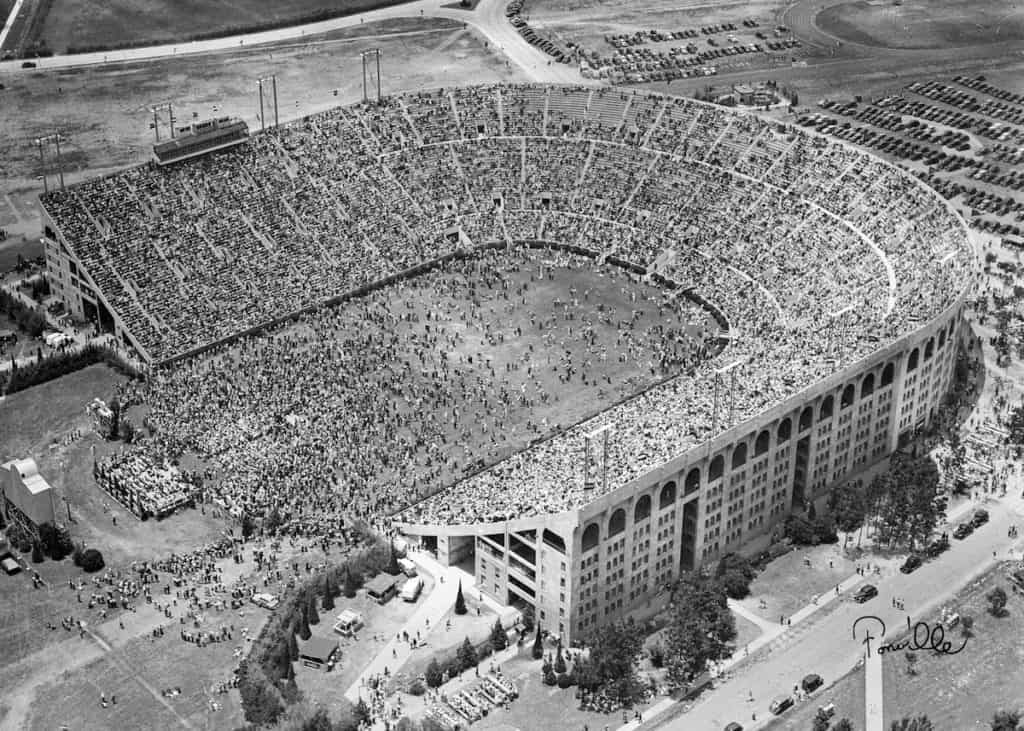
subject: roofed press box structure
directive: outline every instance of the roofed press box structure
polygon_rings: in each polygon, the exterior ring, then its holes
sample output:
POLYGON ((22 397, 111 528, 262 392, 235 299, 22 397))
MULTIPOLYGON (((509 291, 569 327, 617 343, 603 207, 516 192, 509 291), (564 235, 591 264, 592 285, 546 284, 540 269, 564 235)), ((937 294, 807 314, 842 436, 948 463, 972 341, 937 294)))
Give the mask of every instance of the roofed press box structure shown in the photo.
POLYGON ((443 563, 473 559, 480 588, 503 602, 532 604, 545 627, 570 639, 647 601, 673 578, 773 530, 788 513, 887 455, 931 419, 952 380, 963 305, 980 271, 964 223, 944 200, 905 171, 841 143, 782 124, 686 99, 622 90, 532 85, 498 85, 417 92, 324 112, 252 137, 230 149, 175 165, 138 167, 43 196, 46 254, 54 285, 75 315, 99 321, 153 365, 172 363, 299 313, 337 302, 477 247, 542 242, 571 248, 658 278, 712 308, 728 335, 706 362, 444 489, 393 516, 403 531, 436 549, 443 563))

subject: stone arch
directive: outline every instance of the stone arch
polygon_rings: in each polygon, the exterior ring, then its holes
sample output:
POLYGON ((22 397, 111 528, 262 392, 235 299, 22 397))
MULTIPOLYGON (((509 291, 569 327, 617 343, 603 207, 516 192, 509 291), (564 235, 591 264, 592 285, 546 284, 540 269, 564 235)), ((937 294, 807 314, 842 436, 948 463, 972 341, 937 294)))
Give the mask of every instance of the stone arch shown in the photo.
POLYGON ((811 428, 813 421, 813 410, 811 406, 807 406, 801 413, 799 420, 799 433, 811 428))
POLYGON ((880 385, 881 387, 885 387, 891 385, 894 379, 894 371, 895 367, 892 362, 886 364, 882 371, 880 385))
POLYGON ((747 457, 747 446, 745 442, 741 442, 733 449, 731 464, 731 469, 735 470, 741 467, 746 463, 747 457))
POLYGON ((861 384, 861 399, 865 398, 873 394, 875 381, 875 377, 873 373, 868 373, 863 380, 861 384))
POLYGON ((684 483, 684 494, 688 495, 700 489, 700 467, 693 467, 687 474, 684 483))
POLYGON ((856 397, 856 390, 854 384, 848 384, 844 389, 841 396, 841 410, 848 408, 853 405, 856 397))
POLYGON ((582 538, 582 551, 585 552, 597 547, 600 541, 600 530, 597 523, 590 523, 584 530, 582 538))
POLYGON ((792 423, 790 418, 788 417, 780 422, 777 433, 777 443, 781 444, 789 440, 791 436, 792 423))
POLYGON ((652 502, 649 495, 643 495, 638 499, 634 508, 634 523, 640 522, 650 517, 652 506, 652 502))
POLYGON ((618 535, 624 532, 626 521, 626 513, 624 509, 620 508, 613 512, 608 525, 608 537, 610 538, 618 535))
POLYGON ((766 453, 770 447, 770 432, 766 429, 760 432, 755 442, 755 457, 758 457, 766 453))
POLYGON ((720 454, 713 458, 710 464, 708 479, 708 482, 711 482, 722 477, 724 470, 724 457, 720 454))
POLYGON ((919 359, 919 348, 914 348, 911 352, 908 360, 907 371, 909 372, 913 371, 917 368, 919 359))
POLYGON ((819 412, 819 420, 824 420, 831 417, 833 415, 834 405, 834 398, 830 393, 822 401, 819 412))
POLYGON ((672 505, 676 499, 676 484, 674 481, 670 481, 663 486, 660 493, 659 502, 659 509, 664 509, 672 505))

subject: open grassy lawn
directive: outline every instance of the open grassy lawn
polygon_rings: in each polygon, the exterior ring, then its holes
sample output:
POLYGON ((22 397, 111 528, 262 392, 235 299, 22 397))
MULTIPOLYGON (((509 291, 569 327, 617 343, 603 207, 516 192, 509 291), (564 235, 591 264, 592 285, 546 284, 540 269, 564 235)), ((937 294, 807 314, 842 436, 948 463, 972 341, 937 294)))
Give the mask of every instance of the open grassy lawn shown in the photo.
MULTIPOLYGON (((67 141, 61 145, 68 184, 149 159, 153 142, 148 106, 156 100, 173 99, 176 116, 180 121, 226 115, 241 117, 253 129, 259 128, 255 78, 277 74, 281 122, 362 99, 362 78, 358 70, 358 54, 370 44, 382 50, 384 94, 427 87, 524 80, 519 70, 510 68, 471 31, 452 21, 418 18, 366 24, 324 37, 233 52, 132 65, 94 67, 5 75, 0 116, 0 201, 6 192, 17 203, 42 190, 37 150, 32 140, 59 125, 67 141)), ((36 215, 20 217, 17 226, 5 226, 9 232, 37 236, 40 226, 36 215)))
POLYGON ((248 28, 272 23, 279 27, 323 18, 314 16, 329 12, 332 17, 354 14, 384 6, 399 4, 406 0, 280 0, 269 4, 260 0, 230 0, 226 2, 210 2, 206 0, 108 0, 98 3, 87 0, 55 0, 40 34, 56 52, 63 53, 71 46, 76 47, 104 45, 138 45, 189 40, 196 36, 227 35, 243 32, 248 28))
POLYGON ((813 598, 830 590, 837 584, 855 573, 856 563, 845 556, 840 544, 800 548, 789 552, 769 563, 765 570, 757 576, 751 585, 751 595, 742 601, 745 608, 772 622, 778 622, 781 616, 788 616, 811 602, 813 598), (812 562, 809 568, 804 562, 805 558, 812 562), (765 609, 760 606, 761 599, 766 603, 765 609))
POLYGON ((117 385, 124 381, 124 377, 105 365, 97 364, 60 378, 11 395, 0 404, 0 458, 33 456, 39 462, 50 446, 71 431, 88 428, 89 420, 84 407, 96 397, 106 400, 112 396, 117 385))
POLYGON ((1024 39, 1024 6, 999 0, 906 0, 900 4, 856 0, 835 5, 820 12, 814 21, 825 31, 835 36, 861 44, 891 48, 942 48, 1024 39))
MULTIPOLYGON (((993 713, 1000 709, 1024 709, 1024 597, 1011 591, 1006 576, 1010 564, 1003 564, 969 587, 949 605, 951 610, 975 618, 974 633, 961 653, 954 655, 940 655, 924 651, 917 652, 917 675, 907 673, 908 663, 903 652, 885 656, 883 664, 884 695, 884 713, 886 725, 905 716, 927 714, 937 729, 988 729, 993 713), (1009 593, 1008 616, 997 618, 988 613, 985 595, 996 586, 1002 586, 1009 593)), ((963 641, 961 632, 955 629, 948 639, 958 648, 963 641)), ((938 615, 926 619, 933 627, 938 621, 938 615)))

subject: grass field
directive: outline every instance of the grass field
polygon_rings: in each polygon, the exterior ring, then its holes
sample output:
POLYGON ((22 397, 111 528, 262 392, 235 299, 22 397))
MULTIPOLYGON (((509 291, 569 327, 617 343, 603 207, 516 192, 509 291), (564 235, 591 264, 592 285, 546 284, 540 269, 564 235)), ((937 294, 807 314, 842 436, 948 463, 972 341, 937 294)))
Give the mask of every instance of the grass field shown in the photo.
POLYGON ((363 98, 358 53, 369 45, 381 48, 384 58, 384 93, 427 87, 524 80, 518 71, 509 68, 471 32, 458 23, 437 19, 405 19, 364 25, 308 41, 207 57, 196 57, 127 66, 84 68, 4 76, 0 119, 0 202, 7 193, 26 210, 13 224, 5 226, 9 232, 37 237, 40 223, 27 204, 33 193, 41 191, 39 157, 32 139, 59 126, 68 140, 63 146, 68 183, 149 159, 153 141, 148 104, 173 99, 179 121, 223 115, 239 116, 258 129, 255 79, 274 73, 278 78, 280 116, 283 121, 363 98))
POLYGON ((899 5, 889 2, 857 0, 835 5, 820 12, 814 20, 821 29, 839 38, 857 43, 888 48, 944 48, 1024 39, 1024 5, 997 0, 947 0, 937 3, 927 0, 907 0, 899 5))
MULTIPOLYGON (((834 704, 836 711, 833 722, 846 717, 850 720, 854 729, 864 729, 865 715, 865 679, 863 667, 858 667, 840 679, 833 685, 820 689, 808 699, 797 704, 782 716, 770 721, 764 728, 768 731, 808 731, 811 727, 818 708, 830 703, 834 704)), ((936 729, 945 731, 947 727, 936 724, 936 729)))
POLYGON ((838 583, 855 572, 855 563, 846 557, 838 545, 823 545, 811 548, 801 548, 790 552, 774 560, 755 578, 750 587, 751 595, 741 602, 746 609, 772 622, 778 622, 781 616, 788 616, 811 602, 813 598, 830 590, 838 583), (811 566, 807 567, 803 561, 810 558, 811 566), (760 600, 765 602, 767 608, 761 608, 760 600))
POLYGON ((108 0, 98 3, 87 0, 54 0, 40 35, 56 53, 66 52, 69 47, 142 45, 189 40, 196 36, 229 35, 242 32, 251 27, 272 24, 277 27, 319 19, 318 14, 329 13, 334 17, 359 13, 383 6, 399 4, 407 0, 282 0, 270 4, 256 0, 234 0, 212 3, 207 0, 108 0))

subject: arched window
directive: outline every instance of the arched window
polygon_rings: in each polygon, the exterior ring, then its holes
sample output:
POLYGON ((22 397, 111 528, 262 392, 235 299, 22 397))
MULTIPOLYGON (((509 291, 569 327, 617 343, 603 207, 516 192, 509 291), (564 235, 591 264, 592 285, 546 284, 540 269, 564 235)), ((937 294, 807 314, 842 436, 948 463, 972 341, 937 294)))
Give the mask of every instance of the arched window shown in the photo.
POLYGON ((938 349, 942 349, 944 347, 946 340, 946 330, 944 329, 939 331, 938 338, 938 349))
POLYGON ((787 416, 779 425, 777 433, 777 443, 781 444, 788 441, 791 436, 791 420, 787 416))
POLYGON ((919 350, 916 348, 911 351, 908 362, 907 371, 909 372, 913 371, 917 368, 918 364, 919 356, 919 350))
POLYGON ((885 387, 892 384, 894 377, 894 367, 893 363, 887 363, 882 372, 880 386, 885 387))
POLYGON ((924 355, 924 361, 930 360, 933 354, 934 350, 934 339, 929 339, 925 346, 924 355))
POLYGON ((802 432, 808 429, 812 426, 813 418, 813 412, 812 407, 808 406, 802 411, 799 421, 799 432, 802 432))
POLYGON ((768 430, 763 430, 758 436, 755 443, 755 457, 761 456, 769 450, 770 444, 770 435, 768 430))
POLYGON ((724 470, 724 459, 722 455, 719 455, 711 460, 709 471, 708 482, 712 482, 722 477, 724 470))
POLYGON ((698 467, 694 467, 687 473, 684 484, 684 494, 688 495, 700 489, 700 470, 698 467))
POLYGON ((862 399, 872 394, 874 390, 874 383, 875 379, 874 374, 870 373, 862 380, 861 391, 861 397, 862 399))
POLYGON ((609 538, 613 537, 621 533, 625 530, 626 514, 624 509, 618 508, 612 515, 609 522, 608 534, 609 538))
POLYGON ((951 320, 948 328, 948 338, 952 338, 954 334, 956 319, 951 320))
POLYGON ((676 483, 673 481, 669 481, 661 490, 659 502, 659 509, 664 509, 670 506, 675 502, 676 496, 676 483))
POLYGON ((747 447, 745 442, 740 442, 735 448, 732 455, 732 463, 731 468, 734 470, 742 466, 746 463, 747 455, 747 447))
POLYGON ((848 384, 844 389, 841 398, 841 409, 849 408, 854 403, 856 390, 853 384, 848 384))
POLYGON ((598 545, 600 538, 600 532, 598 524, 592 523, 585 528, 582 538, 582 551, 585 552, 594 548, 598 545))
POLYGON ((830 394, 823 399, 820 409, 819 419, 823 420, 831 417, 833 413, 834 403, 834 397, 830 394))
POLYGON ((650 495, 643 495, 638 500, 634 509, 634 523, 637 523, 650 517, 652 505, 650 495))

